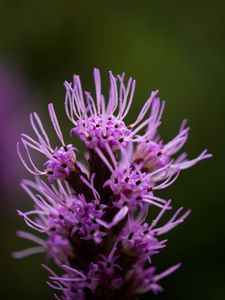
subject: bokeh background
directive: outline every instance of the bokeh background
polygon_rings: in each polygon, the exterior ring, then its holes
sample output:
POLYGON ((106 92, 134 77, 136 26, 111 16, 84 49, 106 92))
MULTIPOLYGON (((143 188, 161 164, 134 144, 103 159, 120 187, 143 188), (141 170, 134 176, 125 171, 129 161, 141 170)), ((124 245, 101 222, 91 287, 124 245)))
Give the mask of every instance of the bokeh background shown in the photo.
POLYGON ((129 119, 141 108, 151 89, 159 89, 161 98, 165 99, 167 103, 161 133, 166 141, 175 134, 183 118, 188 117, 191 130, 189 142, 185 147, 191 157, 196 156, 205 146, 214 154, 214 158, 203 162, 191 169, 184 172, 178 181, 166 191, 166 195, 173 198, 177 206, 192 208, 193 212, 187 221, 168 235, 169 241, 168 247, 153 261, 160 271, 178 261, 183 261, 183 268, 162 282, 166 293, 155 296, 148 294, 142 299, 193 299, 216 300, 225 299, 225 266, 224 262, 225 242, 224 152, 225 82, 225 1, 221 0, 178 1, 170 0, 109 1, 105 0, 85 1, 50 0, 46 1, 10 0, 0 0, 0 7, 0 159, 1 170, 0 175, 1 198, 0 207, 0 277, 0 298, 5 300, 18 299, 53 299, 53 291, 46 286, 47 274, 40 265, 43 260, 42 256, 34 256, 19 261, 11 259, 11 252, 25 248, 28 244, 15 236, 16 228, 26 228, 16 213, 16 208, 25 209, 31 207, 31 201, 20 191, 19 182, 22 177, 29 177, 18 160, 16 154, 16 142, 21 131, 30 132, 28 116, 29 111, 36 111, 47 119, 47 102, 54 101, 61 122, 66 130, 70 128, 63 109, 64 95, 63 81, 71 79, 73 73, 80 74, 86 89, 92 89, 92 69, 96 66, 100 68, 106 85, 109 70, 118 73, 125 71, 127 75, 135 77, 137 82, 134 104, 129 119))

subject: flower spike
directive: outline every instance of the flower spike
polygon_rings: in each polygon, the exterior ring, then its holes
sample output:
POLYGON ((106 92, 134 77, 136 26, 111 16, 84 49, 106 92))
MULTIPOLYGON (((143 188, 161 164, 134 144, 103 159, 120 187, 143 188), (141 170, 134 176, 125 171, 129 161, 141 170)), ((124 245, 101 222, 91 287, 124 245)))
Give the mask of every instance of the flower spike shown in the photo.
POLYGON ((186 125, 186 120, 183 121, 176 136, 168 142, 164 142, 158 134, 158 129, 161 124, 166 101, 160 101, 157 90, 152 92, 132 124, 126 125, 126 117, 134 100, 136 82, 132 77, 125 81, 125 73, 118 75, 109 72, 109 95, 106 101, 102 93, 100 72, 96 67, 93 72, 95 91, 94 95, 83 89, 79 75, 74 75, 72 82, 65 82, 65 109, 67 117, 72 124, 70 144, 66 143, 52 103, 48 105, 49 116, 59 142, 54 148, 37 112, 30 115, 30 123, 37 138, 30 137, 26 134, 21 134, 21 141, 17 146, 18 155, 26 169, 35 176, 34 180, 22 180, 21 187, 33 202, 33 209, 25 212, 18 210, 19 215, 29 227, 38 233, 34 234, 24 231, 17 231, 18 236, 35 244, 30 248, 13 253, 14 258, 20 258, 38 253, 44 253, 59 268, 57 273, 47 265, 43 265, 49 274, 48 285, 56 291, 56 300, 68 300, 137 299, 146 292, 158 293, 163 291, 160 281, 180 268, 180 264, 176 264, 158 274, 154 259, 167 245, 165 234, 185 221, 191 210, 184 211, 183 206, 174 211, 172 200, 161 198, 160 191, 168 188, 177 180, 183 171, 199 162, 212 156, 205 150, 196 158, 188 161, 186 152, 179 153, 186 143, 190 129, 186 125), (82 159, 74 145, 74 134, 83 143, 86 151, 82 159), (43 166, 39 167, 32 158, 31 151, 35 151, 43 156, 45 160, 43 166))

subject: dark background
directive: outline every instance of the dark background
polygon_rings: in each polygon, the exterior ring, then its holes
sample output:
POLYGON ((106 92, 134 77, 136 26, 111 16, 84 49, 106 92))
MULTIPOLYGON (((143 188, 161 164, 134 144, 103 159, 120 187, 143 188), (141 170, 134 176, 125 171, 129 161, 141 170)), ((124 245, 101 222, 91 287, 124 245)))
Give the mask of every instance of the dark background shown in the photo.
POLYGON ((183 262, 183 268, 161 282, 166 292, 156 297, 151 294, 146 295, 142 299, 193 299, 216 300, 225 299, 224 273, 224 253, 225 248, 224 227, 225 200, 224 193, 224 155, 225 79, 225 1, 185 1, 141 1, 75 1, 58 0, 50 1, 20 1, 0 0, 0 111, 1 137, 0 153, 1 175, 0 256, 1 262, 0 299, 53 299, 53 291, 46 286, 47 274, 40 265, 43 260, 42 255, 30 257, 19 261, 11 259, 10 253, 15 250, 26 248, 29 244, 15 236, 15 229, 26 229, 16 213, 16 209, 27 209, 31 207, 31 201, 20 191, 19 182, 22 177, 29 177, 17 159, 15 147, 20 131, 29 131, 28 112, 36 110, 45 118, 47 114, 47 102, 54 101, 60 120, 67 130, 69 126, 63 108, 64 96, 63 81, 71 79, 73 73, 81 74, 84 87, 92 89, 92 69, 96 66, 101 69, 106 82, 108 69, 118 73, 125 71, 127 75, 135 77, 137 81, 137 88, 130 118, 140 109, 152 89, 159 89, 161 98, 167 101, 161 132, 166 141, 173 137, 183 118, 188 117, 191 128, 190 138, 185 148, 191 157, 196 156, 205 146, 215 155, 213 159, 205 161, 192 169, 184 172, 178 181, 166 191, 166 195, 173 198, 176 207, 183 206, 193 210, 187 221, 168 235, 169 241, 168 247, 153 260, 159 271, 179 261, 183 262))

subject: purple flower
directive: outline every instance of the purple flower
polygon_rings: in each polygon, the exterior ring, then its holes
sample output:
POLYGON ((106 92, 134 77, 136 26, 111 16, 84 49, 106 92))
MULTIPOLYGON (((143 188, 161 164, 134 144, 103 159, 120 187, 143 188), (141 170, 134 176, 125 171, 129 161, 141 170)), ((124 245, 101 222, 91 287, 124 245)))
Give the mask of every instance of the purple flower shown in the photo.
POLYGON ((17 148, 19 156, 21 160, 24 165, 32 174, 37 175, 47 175, 51 184, 58 179, 65 179, 69 177, 70 173, 74 172, 76 168, 76 157, 75 153, 76 149, 73 145, 66 145, 54 110, 53 104, 49 104, 48 108, 50 117, 54 128, 57 135, 62 145, 59 147, 52 148, 49 138, 37 113, 30 114, 30 121, 33 129, 37 137, 37 141, 25 134, 21 134, 21 141, 27 154, 30 166, 24 160, 20 150, 19 143, 17 144, 17 148), (44 165, 44 170, 40 170, 34 163, 32 160, 30 152, 31 149, 35 150, 41 153, 45 156, 47 160, 44 165))
POLYGON ((167 240, 161 236, 174 228, 186 219, 191 210, 182 213, 183 207, 177 210, 162 225, 162 216, 172 210, 172 200, 162 199, 157 191, 168 187, 177 179, 181 171, 192 166, 201 160, 211 157, 205 149, 196 159, 188 160, 183 152, 175 158, 173 157, 184 145, 188 137, 188 129, 184 120, 176 137, 166 144, 157 134, 165 104, 161 104, 156 91, 152 93, 144 105, 135 122, 127 126, 125 120, 133 99, 135 82, 131 77, 126 85, 124 74, 115 76, 110 71, 110 87, 109 98, 106 102, 101 92, 100 70, 94 69, 94 76, 96 93, 95 100, 89 92, 83 92, 79 77, 75 74, 73 83, 65 82, 66 92, 65 107, 68 118, 73 124, 71 131, 85 144, 86 152, 82 164, 76 157, 77 150, 73 144, 65 144, 63 136, 52 104, 49 105, 49 114, 60 143, 53 148, 41 121, 36 113, 31 114, 30 121, 37 140, 23 133, 21 139, 27 158, 26 160, 18 143, 18 152, 23 164, 35 177, 35 181, 23 180, 21 185, 34 203, 34 209, 27 212, 18 211, 27 225, 46 236, 42 238, 19 230, 18 235, 37 244, 33 247, 13 254, 18 258, 37 253, 45 252, 62 271, 58 276, 49 266, 44 266, 50 274, 50 286, 60 292, 55 298, 66 300, 79 299, 136 299, 139 295, 149 291, 156 293, 162 291, 159 281, 179 268, 181 264, 176 264, 160 274, 156 274, 156 269, 153 265, 154 256, 165 248, 167 240), (36 166, 31 157, 31 150, 35 150, 44 155, 45 160, 43 170, 36 166), (42 174, 48 178, 49 184, 39 178, 42 174), (153 206, 159 211, 154 215, 153 206), (148 223, 147 216, 153 220, 148 223), (144 128, 144 134, 139 133, 144 128))

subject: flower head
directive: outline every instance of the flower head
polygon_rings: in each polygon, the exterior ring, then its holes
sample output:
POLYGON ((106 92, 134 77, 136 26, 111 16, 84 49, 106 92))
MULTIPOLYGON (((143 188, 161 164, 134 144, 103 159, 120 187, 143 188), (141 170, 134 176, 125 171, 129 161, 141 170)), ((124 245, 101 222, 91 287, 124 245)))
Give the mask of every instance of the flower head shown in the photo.
POLYGON ((76 161, 76 157, 75 153, 76 149, 72 144, 66 145, 54 110, 53 104, 49 104, 48 108, 50 117, 54 128, 57 135, 62 145, 53 149, 50 142, 49 138, 39 117, 37 113, 30 114, 30 121, 33 129, 37 137, 37 141, 25 134, 21 134, 21 140, 23 144, 25 150, 27 154, 28 160, 31 166, 29 167, 23 158, 20 150, 19 143, 17 144, 17 148, 19 156, 24 165, 32 174, 37 175, 47 175, 51 183, 58 179, 66 179, 71 173, 75 171, 76 161), (32 160, 30 152, 31 149, 35 150, 41 153, 46 157, 46 161, 44 164, 44 170, 39 170, 38 168, 32 160))
POLYGON ((186 153, 181 153, 176 158, 172 157, 184 146, 188 136, 189 129, 183 121, 176 137, 166 143, 157 134, 165 104, 157 96, 157 91, 151 93, 135 121, 131 125, 126 125, 125 118, 129 111, 134 96, 135 82, 131 77, 126 84, 124 74, 116 76, 109 72, 110 84, 109 98, 106 102, 101 91, 100 70, 94 69, 95 92, 95 100, 89 92, 83 91, 79 77, 75 74, 73 83, 65 82, 66 92, 65 107, 67 115, 73 126, 71 130, 84 144, 87 152, 82 163, 76 157, 76 149, 72 141, 66 145, 52 104, 49 105, 49 115, 60 144, 53 148, 39 116, 35 113, 30 116, 31 125, 37 137, 37 141, 23 133, 21 140, 28 158, 29 165, 25 160, 18 144, 18 153, 25 167, 36 177, 35 181, 24 180, 21 185, 34 202, 34 209, 27 212, 17 211, 28 226, 45 235, 44 239, 26 232, 18 232, 19 236, 34 242, 37 246, 15 253, 15 257, 22 257, 36 253, 46 252, 62 270, 62 274, 58 275, 46 265, 45 267, 50 274, 50 286, 60 292, 56 299, 66 300, 107 299, 136 299, 139 295, 148 291, 155 293, 162 291, 159 281, 179 268, 181 264, 177 264, 157 275, 153 264, 154 256, 166 247, 167 239, 160 237, 183 222, 191 211, 182 212, 183 208, 177 210, 162 225, 162 217, 173 209, 172 200, 161 198, 157 191, 169 187, 178 177, 181 171, 210 156, 205 149, 196 159, 188 160, 186 153), (45 160, 43 170, 39 169, 31 158, 30 149, 43 153, 45 160), (39 175, 47 176, 49 184, 40 179, 39 175), (158 211, 154 216, 154 206, 158 211))

